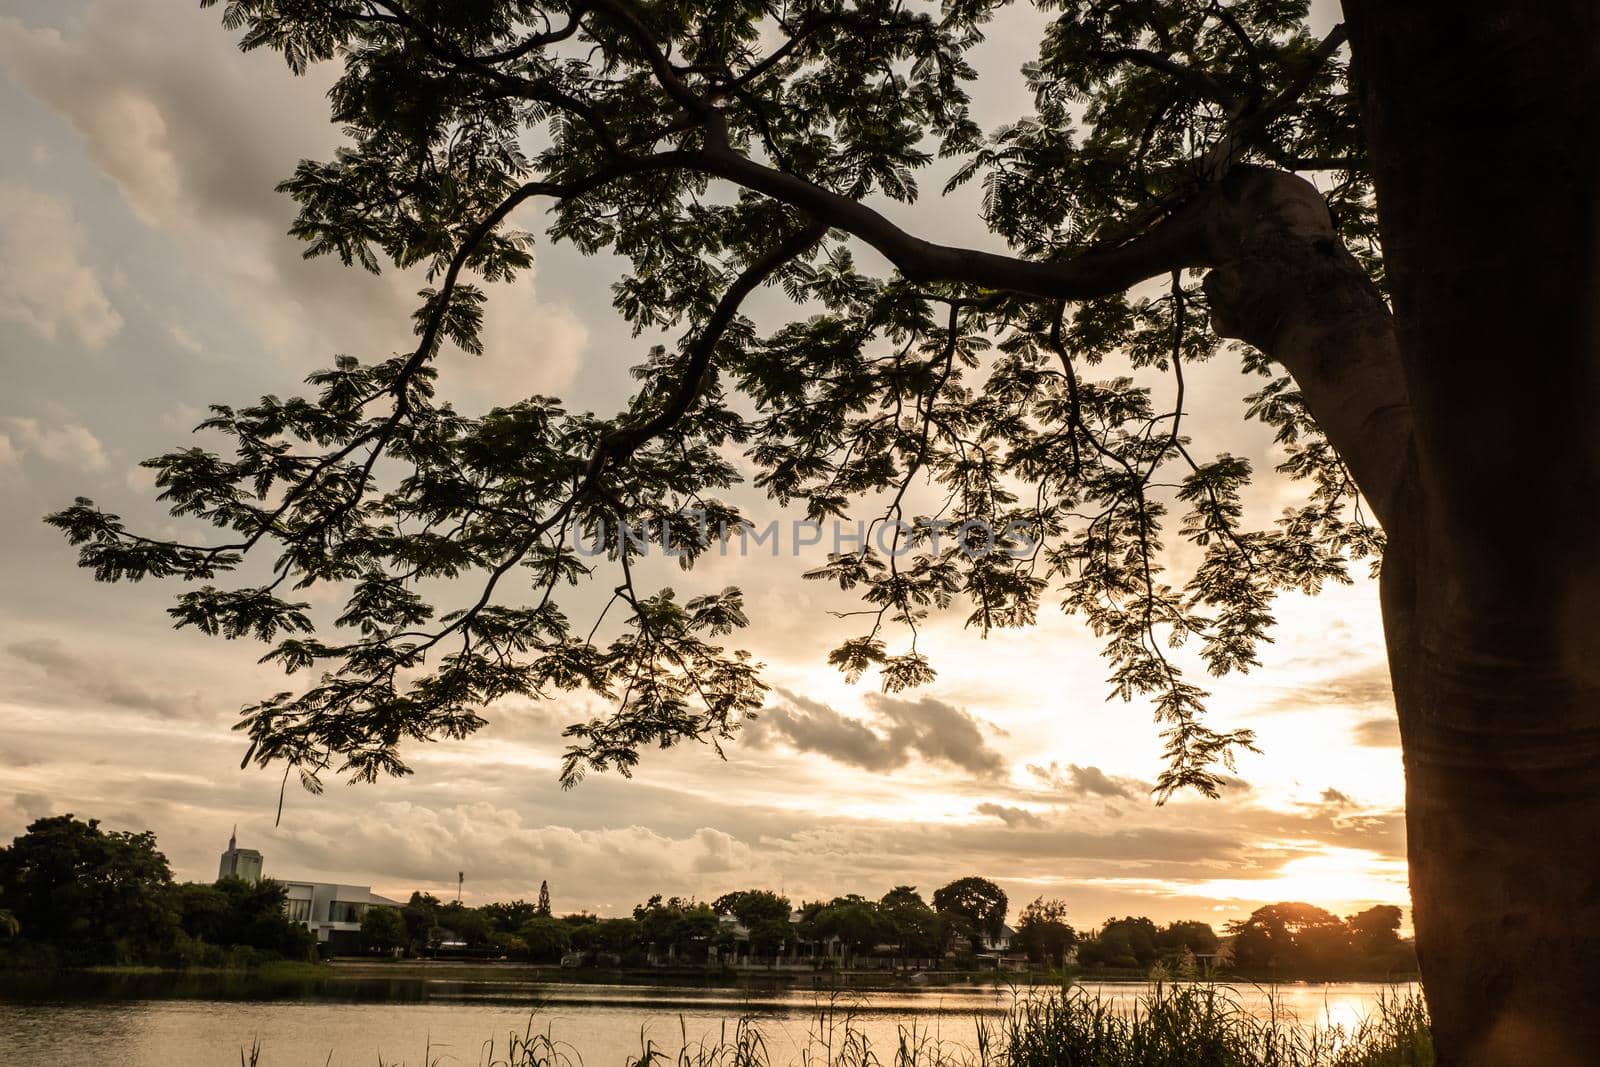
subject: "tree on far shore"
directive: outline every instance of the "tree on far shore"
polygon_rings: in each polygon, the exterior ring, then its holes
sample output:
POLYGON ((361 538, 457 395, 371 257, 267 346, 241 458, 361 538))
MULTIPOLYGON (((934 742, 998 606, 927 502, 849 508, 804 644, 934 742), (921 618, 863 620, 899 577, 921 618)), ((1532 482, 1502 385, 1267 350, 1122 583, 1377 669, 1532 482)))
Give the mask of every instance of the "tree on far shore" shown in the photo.
POLYGON ((1025 906, 1018 920, 1016 940, 1031 962, 1047 964, 1058 967, 1064 964, 1066 956, 1077 942, 1077 934, 1067 922, 1067 905, 1061 900, 1046 900, 1041 896, 1025 906))
POLYGON ((970 875, 943 886, 933 894, 933 907, 946 920, 952 937, 964 941, 971 952, 980 952, 984 939, 994 940, 1001 934, 1008 908, 1007 896, 1000 887, 988 879, 970 875))
POLYGON ((96 818, 85 822, 67 814, 34 820, 8 847, 0 847, 0 905, 12 913, 23 937, 59 952, 63 961, 76 964, 152 962, 173 945, 180 928, 174 903, 172 873, 152 834, 102 830, 96 818))
POLYGON ((387 954, 405 946, 407 939, 407 928, 399 909, 378 905, 373 905, 366 908, 361 921, 361 934, 363 942, 372 951, 387 954))

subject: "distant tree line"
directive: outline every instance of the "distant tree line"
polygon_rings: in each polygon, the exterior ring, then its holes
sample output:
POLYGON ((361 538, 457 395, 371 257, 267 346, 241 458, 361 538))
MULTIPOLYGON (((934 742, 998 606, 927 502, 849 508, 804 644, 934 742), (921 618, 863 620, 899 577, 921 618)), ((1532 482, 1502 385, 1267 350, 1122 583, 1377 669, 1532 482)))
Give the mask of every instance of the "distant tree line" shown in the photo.
POLYGON ((13 966, 83 966, 113 964, 152 964, 172 966, 245 966, 276 959, 304 960, 316 958, 315 938, 305 926, 285 918, 285 887, 267 880, 253 885, 232 877, 212 884, 176 883, 153 834, 101 830, 97 820, 81 821, 69 814, 36 820, 7 847, 0 847, 0 958, 13 966))
POLYGON ((1400 939, 1401 909, 1392 905, 1377 905, 1345 919, 1307 903, 1289 902, 1262 907, 1245 920, 1229 924, 1234 969, 1246 972, 1289 977, 1338 977, 1352 973, 1414 974, 1418 967, 1414 944, 1400 939))
MULTIPOLYGON (((971 966, 1024 957, 1036 968, 1145 973, 1157 966, 1289 979, 1411 973, 1417 968, 1412 945, 1399 937, 1401 909, 1381 904, 1344 919, 1306 903, 1267 905, 1218 934, 1206 921, 1186 920, 1159 926, 1147 917, 1116 917, 1081 935, 1069 922, 1065 902, 1039 897, 1021 909, 1013 932, 1007 930, 1008 895, 989 879, 973 876, 955 880, 925 897, 912 885, 896 886, 877 900, 854 894, 794 904, 786 897, 760 887, 730 892, 709 902, 654 895, 623 917, 606 918, 584 912, 554 915, 548 884, 541 884, 536 904, 518 899, 472 907, 415 891, 402 908, 370 907, 362 917, 362 939, 371 953, 505 958, 550 965, 566 962, 625 967, 814 959, 821 966, 971 966)), ((0 854, 0 960, 66 964, 155 963, 179 966, 226 966, 272 959, 315 959, 316 941, 304 925, 284 916, 285 888, 271 880, 176 884, 152 834, 113 832, 65 815, 38 820, 0 854)))
POLYGON ((1081 935, 1068 921, 1065 902, 1039 897, 1020 910, 1011 938, 1004 938, 1007 895, 990 880, 969 876, 936 890, 928 901, 914 886, 897 886, 876 900, 854 894, 797 904, 765 888, 733 891, 708 902, 656 895, 634 908, 630 917, 604 918, 583 912, 557 916, 521 900, 472 908, 415 892, 397 920, 409 951, 424 955, 448 943, 464 954, 548 964, 564 961, 626 967, 667 964, 698 966, 735 961, 756 962, 798 958, 833 959, 842 967, 862 963, 973 966, 980 957, 1026 958, 1033 967, 1145 973, 1160 965, 1169 971, 1297 978, 1412 974, 1417 968, 1412 944, 1400 938, 1401 909, 1382 904, 1345 919, 1308 904, 1284 903, 1260 908, 1245 920, 1228 924, 1222 936, 1207 921, 1181 920, 1160 926, 1146 916, 1113 918, 1081 935))
POLYGON ((897 886, 877 901, 855 894, 794 905, 788 898, 763 888, 729 892, 709 902, 657 895, 635 907, 629 917, 605 918, 582 912, 557 917, 550 913, 547 892, 536 906, 520 900, 471 908, 417 891, 400 911, 406 947, 419 954, 450 948, 467 955, 504 956, 539 963, 557 963, 575 953, 588 960, 625 966, 667 962, 696 966, 733 957, 773 959, 824 946, 844 961, 870 956, 928 960, 946 955, 971 956, 1000 938, 1008 903, 1003 890, 984 878, 964 878, 935 892, 931 904, 912 886, 897 886))

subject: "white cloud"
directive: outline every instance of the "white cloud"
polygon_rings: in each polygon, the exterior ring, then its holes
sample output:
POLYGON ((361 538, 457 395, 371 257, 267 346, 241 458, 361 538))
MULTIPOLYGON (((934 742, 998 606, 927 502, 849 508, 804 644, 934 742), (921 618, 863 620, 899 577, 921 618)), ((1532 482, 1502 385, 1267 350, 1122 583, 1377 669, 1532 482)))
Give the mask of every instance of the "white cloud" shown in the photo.
POLYGON ((99 439, 83 425, 74 423, 58 426, 48 426, 31 417, 4 417, 0 422, 4 444, 0 446, 0 465, 16 461, 21 457, 35 455, 45 460, 87 471, 101 472, 109 466, 109 460, 99 439))
POLYGON ((507 404, 534 394, 559 394, 574 378, 589 340, 589 329, 570 308, 537 300, 529 275, 514 283, 490 287, 481 339, 485 351, 478 357, 455 352, 442 363, 441 383, 444 390, 452 394, 465 390, 492 405, 507 404))
POLYGON ((52 341, 67 333, 87 348, 99 348, 120 330, 123 320, 108 298, 96 272, 84 262, 86 239, 67 200, 15 184, 0 184, 0 319, 20 323, 52 341))

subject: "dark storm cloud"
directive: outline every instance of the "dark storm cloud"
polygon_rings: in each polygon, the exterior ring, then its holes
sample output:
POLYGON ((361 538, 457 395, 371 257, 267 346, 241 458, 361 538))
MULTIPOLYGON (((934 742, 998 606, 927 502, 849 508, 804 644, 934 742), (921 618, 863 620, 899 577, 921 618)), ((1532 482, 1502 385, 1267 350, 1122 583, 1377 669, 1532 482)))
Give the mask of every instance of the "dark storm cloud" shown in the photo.
POLYGON ((962 709, 936 699, 902 700, 874 693, 865 698, 871 718, 865 721, 844 715, 825 704, 780 689, 780 702, 765 711, 745 730, 750 743, 759 746, 781 741, 801 751, 815 753, 870 771, 884 771, 904 766, 914 758, 948 765, 980 775, 995 775, 1006 768, 1005 759, 985 740, 985 724, 962 709))

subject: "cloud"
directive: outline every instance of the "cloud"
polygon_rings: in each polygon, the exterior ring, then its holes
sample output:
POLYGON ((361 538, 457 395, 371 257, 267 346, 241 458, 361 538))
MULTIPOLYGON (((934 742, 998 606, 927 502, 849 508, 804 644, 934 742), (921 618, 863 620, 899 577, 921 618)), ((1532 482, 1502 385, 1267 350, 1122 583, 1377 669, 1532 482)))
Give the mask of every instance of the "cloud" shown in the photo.
POLYGON ((33 417, 0 417, 0 466, 14 464, 22 457, 36 455, 45 460, 87 471, 104 471, 110 464, 100 440, 84 426, 74 423, 54 427, 46 426, 33 417))
POLYGON ((0 320, 20 323, 51 342, 69 334, 86 348, 100 348, 122 328, 123 320, 107 296, 95 271, 85 263, 85 235, 66 199, 13 184, 0 184, 0 320))
POLYGON ((53 639, 33 639, 9 644, 4 650, 9 657, 33 667, 42 674, 53 696, 72 695, 100 704, 153 713, 163 717, 194 709, 197 700, 193 695, 180 697, 147 688, 104 662, 89 659, 70 650, 61 641, 53 639))
POLYGON ((1390 715, 1361 721, 1352 728, 1351 735, 1356 744, 1364 747, 1385 748, 1400 748, 1401 741, 1398 723, 1394 715, 1390 715))
POLYGON ((527 276, 514 283, 489 286, 481 338, 484 350, 478 357, 457 352, 441 363, 440 389, 449 395, 465 390, 494 405, 506 405, 533 395, 556 392, 573 380, 590 339, 589 329, 578 315, 566 306, 542 302, 536 298, 527 276))
POLYGON ((963 709, 932 698, 905 700, 871 692, 864 698, 872 717, 865 721, 843 715, 826 705, 780 689, 782 701, 767 710, 746 730, 750 742, 759 746, 780 740, 803 752, 812 752, 870 771, 884 771, 904 766, 914 758, 955 767, 979 775, 994 775, 1006 769, 1005 758, 988 744, 983 729, 986 725, 963 709))
POLYGON ((760 746, 775 740, 785 741, 799 751, 817 753, 839 761, 873 771, 887 770, 907 763, 908 754, 891 750, 882 737, 862 721, 842 715, 826 705, 780 689, 784 701, 762 711, 757 719, 746 728, 745 737, 753 744, 760 746))
POLYGON ((1377 663, 1346 672, 1322 678, 1311 684, 1299 688, 1274 702, 1271 710, 1291 710, 1320 709, 1335 706, 1366 710, 1389 709, 1393 708, 1393 690, 1387 664, 1377 663))
MULTIPOLYGON (((330 64, 294 79, 270 49, 242 56, 213 13, 140 0, 97 0, 66 33, 0 18, 0 57, 17 83, 73 124, 93 162, 114 182, 134 215, 193 254, 201 274, 220 283, 264 343, 300 368, 328 365, 337 351, 377 360, 414 343, 411 318, 426 280, 419 270, 385 272, 381 277, 344 267, 332 258, 306 261, 303 244, 287 235, 295 206, 274 188, 305 157, 329 157, 338 141, 325 96, 336 72, 330 64)), ((486 356, 476 359, 452 349, 439 358, 448 396, 458 387, 489 403, 508 403, 535 392, 556 392, 571 383, 589 336, 571 309, 535 298, 529 271, 514 286, 496 285, 485 325, 486 356)), ((174 341, 185 348, 192 335, 173 332, 174 341)))
POLYGON ((1093 796, 1117 799, 1126 799, 1150 792, 1150 786, 1135 779, 1107 775, 1099 767, 1069 764, 1063 769, 1054 761, 1046 766, 1029 765, 1027 769, 1057 791, 1079 796, 1093 796))
POLYGON ((1347 794, 1333 787, 1328 787, 1321 795, 1321 803, 1335 807, 1344 808, 1356 806, 1355 801, 1347 794))
POLYGON ((1003 805, 991 802, 979 803, 975 809, 977 813, 996 817, 1010 829, 1029 829, 1042 828, 1045 824, 1044 820, 1037 814, 1026 809, 1014 806, 1003 805))
POLYGON ((267 872, 275 876, 368 874, 398 891, 403 887, 424 888, 453 880, 455 871, 464 871, 467 885, 479 899, 532 897, 541 881, 549 880, 560 911, 592 906, 594 901, 572 899, 581 884, 589 894, 598 890, 616 912, 656 892, 691 894, 708 885, 737 884, 759 863, 752 846, 721 830, 705 826, 678 838, 639 826, 581 830, 555 825, 529 826, 514 809, 483 802, 436 808, 405 801, 380 803, 352 818, 324 805, 297 813, 281 830, 253 843, 264 851, 267 872))
POLYGON ((197 355, 202 354, 205 350, 205 345, 195 334, 181 323, 170 323, 167 328, 169 336, 185 351, 197 355))

